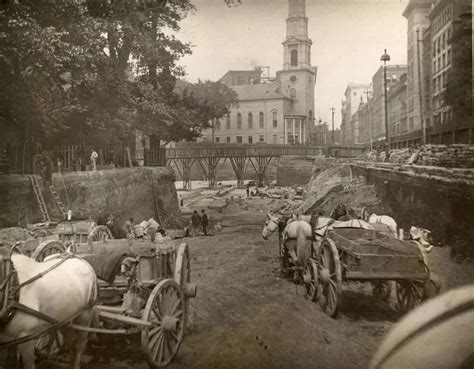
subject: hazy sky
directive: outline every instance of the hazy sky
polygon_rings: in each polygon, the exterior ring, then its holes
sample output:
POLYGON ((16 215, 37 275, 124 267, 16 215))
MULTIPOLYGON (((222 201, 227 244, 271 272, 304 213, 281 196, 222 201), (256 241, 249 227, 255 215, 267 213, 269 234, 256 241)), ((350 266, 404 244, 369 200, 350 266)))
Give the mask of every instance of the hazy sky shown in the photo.
MULTIPOLYGON (((321 117, 323 121, 331 122, 331 105, 337 109, 335 116, 336 128, 340 123, 340 106, 347 82, 371 82, 372 76, 381 64, 380 59, 385 47, 391 57, 391 64, 406 64, 406 37, 407 23, 402 13, 409 0, 306 0, 306 12, 309 19, 309 37, 313 40, 312 53, 312 65, 319 67, 315 92, 315 118, 321 117)), ((186 67, 187 75, 186 79, 192 82, 202 79, 218 80, 228 70, 239 70, 252 69, 256 65, 270 66, 270 75, 283 68, 283 48, 281 44, 285 37, 288 0, 243 0, 243 4, 237 7, 227 7, 223 0, 194 0, 197 10, 183 21, 179 39, 193 44, 193 54, 182 59, 180 64, 186 67)))

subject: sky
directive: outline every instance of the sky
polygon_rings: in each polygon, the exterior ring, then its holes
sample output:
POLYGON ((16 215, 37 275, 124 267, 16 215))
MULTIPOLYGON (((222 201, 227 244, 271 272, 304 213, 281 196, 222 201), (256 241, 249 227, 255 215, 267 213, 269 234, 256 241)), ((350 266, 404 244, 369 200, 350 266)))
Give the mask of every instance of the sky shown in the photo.
MULTIPOLYGON (((346 86, 349 82, 362 83, 370 83, 373 75, 381 65, 380 57, 386 48, 391 58, 390 64, 406 64, 406 44, 407 22, 402 13, 409 0, 306 0, 306 14, 309 19, 308 35, 312 40, 312 65, 318 67, 318 72, 315 93, 315 119, 331 122, 331 107, 336 107, 335 126, 339 127, 341 119, 340 109, 346 86)), ((256 66, 269 66, 271 76, 283 68, 283 47, 281 43, 285 37, 288 12, 288 0, 242 0, 242 4, 236 7, 227 7, 224 0, 193 0, 197 9, 181 22, 181 29, 177 36, 180 40, 191 43, 193 53, 181 59, 180 65, 184 66, 187 73, 185 79, 193 83, 199 79, 216 81, 229 70, 243 70, 252 69, 256 66)))

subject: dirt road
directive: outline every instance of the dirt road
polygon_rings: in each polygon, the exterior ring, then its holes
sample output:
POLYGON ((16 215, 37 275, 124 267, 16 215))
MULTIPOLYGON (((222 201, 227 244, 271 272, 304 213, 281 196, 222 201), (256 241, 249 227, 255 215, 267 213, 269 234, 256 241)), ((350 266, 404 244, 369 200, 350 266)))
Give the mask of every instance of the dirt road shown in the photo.
MULTIPOLYGON (((313 368, 349 369, 366 368, 371 357, 384 334, 399 316, 389 304, 379 302, 372 298, 368 289, 360 285, 345 286, 341 310, 337 320, 324 315, 317 304, 305 300, 302 286, 298 287, 291 281, 281 278, 276 257, 278 245, 277 235, 265 242, 261 236, 262 213, 249 213, 239 219, 259 225, 225 227, 219 235, 188 239, 192 257, 192 278, 198 285, 198 296, 193 301, 187 336, 174 363, 170 368, 214 368, 218 369, 257 368, 313 368)), ((88 349, 86 368, 94 369, 131 368, 148 368, 139 351, 139 338, 127 341, 124 337, 109 337, 88 349)))

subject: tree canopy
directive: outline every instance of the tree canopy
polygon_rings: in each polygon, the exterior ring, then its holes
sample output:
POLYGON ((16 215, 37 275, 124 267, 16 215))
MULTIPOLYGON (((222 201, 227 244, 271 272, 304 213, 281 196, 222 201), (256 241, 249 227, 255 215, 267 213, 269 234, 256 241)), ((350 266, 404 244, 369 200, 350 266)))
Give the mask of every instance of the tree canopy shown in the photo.
POLYGON ((166 140, 195 139, 210 119, 223 116, 236 98, 230 89, 217 82, 200 82, 181 91, 175 89, 176 81, 184 76, 184 70, 177 63, 182 56, 191 53, 190 45, 178 39, 179 22, 195 9, 189 0, 149 0, 137 1, 115 0, 88 0, 80 2, 72 0, 9 0, 0 4, 0 76, 4 86, 0 93, 0 103, 5 120, 23 132, 24 137, 33 136, 46 139, 65 132, 81 132, 102 127, 117 134, 138 129, 166 140))

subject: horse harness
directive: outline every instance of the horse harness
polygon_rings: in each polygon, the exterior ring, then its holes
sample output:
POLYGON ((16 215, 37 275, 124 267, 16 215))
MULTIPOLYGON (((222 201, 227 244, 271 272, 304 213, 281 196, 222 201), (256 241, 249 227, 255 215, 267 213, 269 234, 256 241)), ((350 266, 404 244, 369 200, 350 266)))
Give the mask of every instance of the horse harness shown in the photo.
POLYGON ((57 322, 56 320, 36 310, 30 308, 24 305, 19 302, 19 293, 21 288, 34 282, 58 267, 74 255, 69 254, 63 255, 59 261, 46 270, 23 282, 19 283, 17 272, 14 267, 11 256, 13 251, 7 256, 0 255, 0 261, 2 265, 6 270, 3 279, 0 283, 1 302, 2 308, 0 311, 0 325, 2 326, 8 324, 13 318, 15 314, 15 311, 20 311, 34 316, 47 322, 52 324, 57 322))

